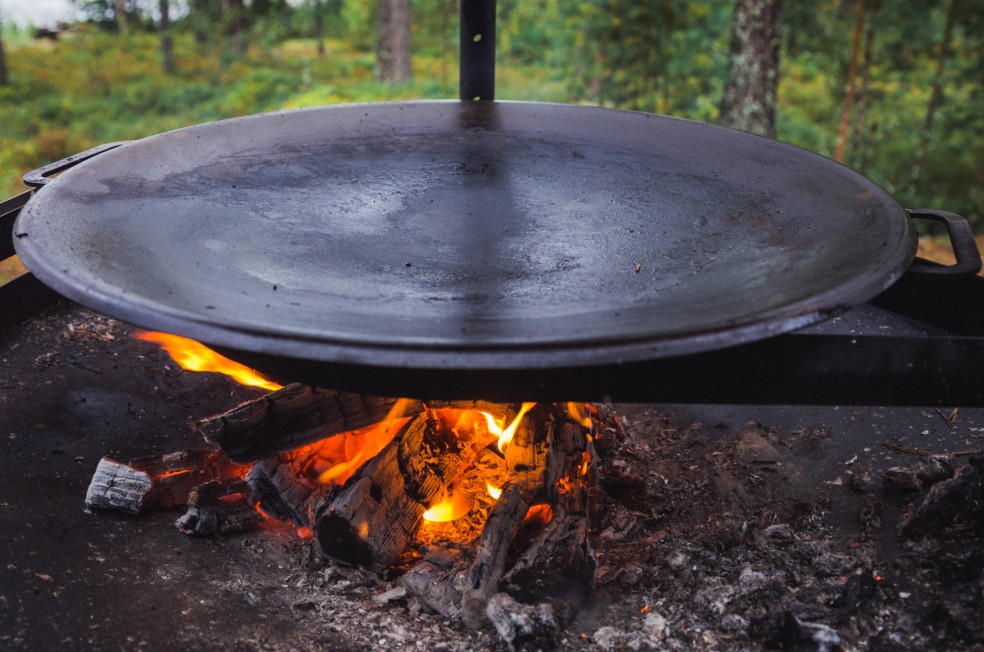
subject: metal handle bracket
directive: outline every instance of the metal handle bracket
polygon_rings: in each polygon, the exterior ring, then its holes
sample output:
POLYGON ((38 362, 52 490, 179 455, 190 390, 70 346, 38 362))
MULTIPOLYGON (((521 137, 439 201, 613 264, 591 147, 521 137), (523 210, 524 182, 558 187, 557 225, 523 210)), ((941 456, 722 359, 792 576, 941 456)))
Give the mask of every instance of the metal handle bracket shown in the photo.
POLYGON ((975 276, 982 270, 982 259, 976 243, 972 229, 966 219, 953 213, 932 209, 905 209, 913 219, 928 219, 945 224, 956 261, 953 265, 941 265, 918 259, 910 267, 907 274, 919 276, 958 278, 975 276))
POLYGON ((129 143, 130 141, 119 141, 101 145, 31 171, 24 175, 23 180, 26 185, 37 188, 41 188, 52 180, 51 175, 64 171, 84 161, 110 150, 129 143))

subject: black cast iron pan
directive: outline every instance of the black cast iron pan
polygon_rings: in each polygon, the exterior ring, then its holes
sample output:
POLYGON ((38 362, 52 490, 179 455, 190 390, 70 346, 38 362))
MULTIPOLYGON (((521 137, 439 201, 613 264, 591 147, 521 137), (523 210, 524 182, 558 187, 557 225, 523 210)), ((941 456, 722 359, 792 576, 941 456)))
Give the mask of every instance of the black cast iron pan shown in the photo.
POLYGON ((534 388, 586 380, 584 375, 630 362, 694 353, 756 340, 814 323, 878 294, 907 270, 917 245, 910 219, 883 189, 846 167, 794 146, 711 125, 645 114, 567 105, 489 102, 416 102, 342 106, 260 115, 191 127, 123 145, 62 173, 34 197, 16 222, 17 252, 39 278, 73 300, 130 323, 196 338, 275 375, 342 389, 421 396, 487 396, 531 400, 534 388))

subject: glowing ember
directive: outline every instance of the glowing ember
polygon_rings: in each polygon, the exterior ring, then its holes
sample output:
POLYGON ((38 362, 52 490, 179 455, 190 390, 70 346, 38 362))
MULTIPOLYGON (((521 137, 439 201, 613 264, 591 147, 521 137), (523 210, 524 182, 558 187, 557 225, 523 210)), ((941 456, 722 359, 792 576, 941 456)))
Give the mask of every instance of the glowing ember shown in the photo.
POLYGON ((486 486, 488 494, 494 499, 497 500, 499 499, 502 493, 502 489, 495 486, 488 482, 486 482, 486 486))
POLYGON ((544 503, 540 503, 530 507, 524 519, 524 524, 526 523, 537 522, 542 525, 548 524, 553 518, 553 510, 550 504, 544 503))
POLYGON ((501 453, 504 452, 506 445, 510 443, 518 427, 526 413, 537 404, 534 402, 524 402, 519 412, 510 425, 504 431, 502 428, 502 421, 496 421, 494 417, 486 412, 480 412, 485 418, 489 432, 498 436, 499 440, 497 445, 501 453))
POLYGON ((174 335, 159 332, 139 331, 134 333, 134 337, 141 340, 156 343, 166 350, 175 362, 184 369, 199 372, 218 372, 229 376, 241 384, 271 390, 281 389, 281 385, 272 382, 264 378, 251 369, 222 356, 194 340, 174 335))
POLYGON ((590 453, 586 452, 582 452, 582 463, 580 469, 580 473, 582 476, 586 476, 588 472, 591 458, 590 453))
POLYGON ((432 522, 447 522, 455 520, 463 516, 469 512, 472 506, 472 502, 465 494, 454 494, 449 496, 423 513, 423 519, 432 522))

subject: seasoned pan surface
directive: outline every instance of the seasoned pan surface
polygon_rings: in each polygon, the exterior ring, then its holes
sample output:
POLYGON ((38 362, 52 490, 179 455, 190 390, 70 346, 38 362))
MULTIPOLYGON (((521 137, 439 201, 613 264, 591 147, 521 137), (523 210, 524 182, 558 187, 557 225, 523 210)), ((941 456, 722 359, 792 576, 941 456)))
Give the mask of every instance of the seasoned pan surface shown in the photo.
POLYGON ((594 108, 548 104, 423 102, 332 107, 261 115, 201 125, 144 139, 105 153, 62 174, 32 198, 16 225, 18 252, 38 278, 88 307, 144 327, 175 332, 225 348, 301 362, 402 369, 517 371, 605 365, 684 354, 733 345, 798 328, 871 298, 902 275, 914 255, 915 237, 906 214, 880 187, 841 165, 793 146, 714 126, 671 118, 594 108))

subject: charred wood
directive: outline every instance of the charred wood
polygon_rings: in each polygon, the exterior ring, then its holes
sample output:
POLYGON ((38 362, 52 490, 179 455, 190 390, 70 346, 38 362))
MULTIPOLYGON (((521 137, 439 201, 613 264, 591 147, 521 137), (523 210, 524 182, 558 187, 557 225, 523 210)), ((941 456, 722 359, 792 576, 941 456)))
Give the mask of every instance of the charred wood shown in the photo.
POLYGON ((239 478, 208 482, 196 488, 190 496, 188 510, 175 524, 185 534, 201 535, 222 534, 250 529, 259 525, 264 517, 255 509, 248 484, 239 478))
POLYGON ((363 564, 379 572, 393 564, 413 541, 420 527, 423 513, 441 499, 445 489, 471 462, 488 441, 469 438, 469 433, 454 433, 442 419, 440 411, 430 410, 408 422, 398 435, 343 486, 329 486, 312 503, 316 538, 325 556, 346 562, 363 564))
POLYGON ((192 450, 169 453, 164 455, 134 459, 129 462, 129 466, 147 473, 152 477, 153 485, 150 502, 163 507, 173 507, 187 504, 192 491, 201 484, 234 475, 237 467, 225 455, 213 450, 192 450))
POLYGON ((470 565, 470 561, 460 550, 446 548, 433 551, 400 578, 400 583, 412 594, 418 598, 423 605, 446 618, 454 618, 460 613, 462 600, 461 585, 470 565))
MULTIPOLYGON (((246 402, 227 412, 199 421, 198 429, 207 441, 219 445, 232 460, 242 463, 256 461, 279 451, 289 450, 337 434, 360 429, 383 421, 398 399, 393 399, 340 392, 298 384, 292 384, 258 399, 246 402)), ((420 405, 416 403, 414 411, 420 412, 420 405)))
POLYGON ((149 474, 108 458, 101 458, 86 493, 85 504, 89 507, 117 510, 137 515, 147 502, 153 486, 152 480, 149 474))
POLYGON ((486 522, 463 596, 462 614, 467 626, 480 628, 487 620, 486 606, 501 585, 517 598, 532 602, 552 600, 566 613, 573 613, 593 588, 596 569, 594 558, 587 536, 594 507, 596 480, 593 450, 587 429, 571 421, 560 408, 548 405, 534 408, 505 452, 511 478, 486 522), (535 531, 523 550, 517 551, 517 532, 525 523, 535 531), (534 505, 545 505, 538 515, 529 508, 534 505), (542 523, 538 530, 531 518, 542 523), (514 561, 507 571, 511 555, 514 561))

